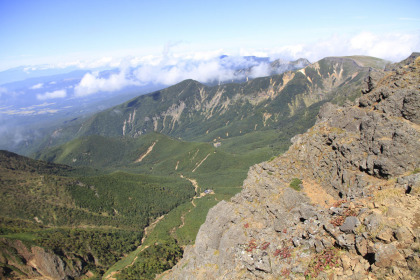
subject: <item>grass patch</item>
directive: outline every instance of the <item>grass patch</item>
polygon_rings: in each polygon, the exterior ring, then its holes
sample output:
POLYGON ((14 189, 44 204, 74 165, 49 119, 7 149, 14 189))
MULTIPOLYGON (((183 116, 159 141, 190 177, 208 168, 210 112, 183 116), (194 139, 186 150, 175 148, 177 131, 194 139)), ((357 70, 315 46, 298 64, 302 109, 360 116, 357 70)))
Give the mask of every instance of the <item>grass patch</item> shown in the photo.
POLYGON ((289 187, 297 191, 300 191, 301 190, 301 186, 302 182, 299 178, 293 178, 290 184, 289 183, 289 187))
POLYGON ((124 258, 117 262, 107 270, 103 276, 103 278, 105 278, 111 273, 115 271, 120 271, 122 270, 133 262, 136 257, 141 251, 144 247, 145 246, 139 246, 138 248, 130 253, 124 258))
POLYGON ((144 244, 149 246, 159 241, 166 240, 171 238, 170 233, 174 228, 178 228, 181 224, 181 216, 185 214, 194 207, 191 203, 192 202, 188 202, 181 205, 169 213, 157 224, 152 232, 148 236, 145 240, 144 244))
POLYGON ((195 200, 196 207, 191 210, 192 211, 185 215, 185 224, 183 227, 176 230, 176 235, 179 243, 184 245, 193 244, 195 240, 197 234, 200 227, 204 222, 206 218, 209 209, 218 203, 217 202, 213 195, 208 195, 195 200))
POLYGON ((4 238, 15 239, 25 241, 32 243, 38 238, 36 234, 31 232, 23 232, 19 233, 3 235, 0 235, 0 237, 4 238))
POLYGON ((387 188, 389 189, 384 189, 377 192, 376 193, 374 197, 374 202, 379 204, 383 204, 384 203, 389 199, 390 199, 401 196, 403 195, 405 191, 401 188, 387 188))

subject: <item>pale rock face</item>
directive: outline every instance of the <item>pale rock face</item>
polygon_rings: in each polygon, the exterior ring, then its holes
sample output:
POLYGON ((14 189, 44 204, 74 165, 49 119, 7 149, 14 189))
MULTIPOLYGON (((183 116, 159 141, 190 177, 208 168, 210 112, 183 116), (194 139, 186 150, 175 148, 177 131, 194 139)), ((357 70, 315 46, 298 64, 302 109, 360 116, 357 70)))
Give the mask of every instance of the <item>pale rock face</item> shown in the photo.
MULTIPOLYGON (((163 279, 304 279, 305 275, 315 278, 324 279, 335 275, 336 279, 371 279, 379 277, 393 279, 418 279, 419 247, 420 232, 418 218, 420 207, 420 174, 414 172, 420 165, 420 129, 418 125, 420 100, 420 57, 412 63, 375 81, 375 87, 354 104, 341 107, 327 103, 321 110, 316 125, 306 133, 295 137, 289 151, 274 160, 251 167, 241 193, 232 198, 230 202, 221 202, 210 211, 197 236, 195 245, 187 247, 183 259, 163 279), (293 178, 301 178, 303 189, 298 191, 288 187, 293 178), (321 260, 328 262, 328 266, 321 268, 321 260)), ((340 77, 340 71, 336 71, 336 78, 340 77)))
POLYGON ((0 239, 0 244, 7 247, 3 253, 8 257, 2 260, 2 256, 0 256, 0 261, 16 267, 24 273, 28 279, 71 279, 81 275, 82 267, 81 261, 72 263, 72 267, 69 267, 61 258, 50 251, 40 247, 35 246, 31 248, 26 247, 20 240, 13 240, 0 239), (17 256, 13 258, 9 256, 17 256))

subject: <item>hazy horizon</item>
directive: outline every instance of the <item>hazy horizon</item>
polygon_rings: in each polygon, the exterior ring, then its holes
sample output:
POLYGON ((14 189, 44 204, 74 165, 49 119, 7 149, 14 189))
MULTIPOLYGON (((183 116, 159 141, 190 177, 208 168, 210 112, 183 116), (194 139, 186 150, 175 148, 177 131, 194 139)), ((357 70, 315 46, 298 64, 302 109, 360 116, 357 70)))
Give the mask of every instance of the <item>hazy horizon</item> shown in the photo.
POLYGON ((302 57, 315 61, 327 56, 368 55, 397 62, 420 48, 420 1, 353 1, 349 3, 333 1, 286 3, 282 1, 136 1, 26 1, 20 0, 14 1, 2 0, 0 4, 0 35, 2 42, 0 46, 0 71, 20 66, 33 66, 42 65, 46 68, 60 68, 71 66, 78 68, 113 67, 166 64, 174 64, 184 60, 205 61, 221 55, 243 56, 250 55, 291 60, 302 57))

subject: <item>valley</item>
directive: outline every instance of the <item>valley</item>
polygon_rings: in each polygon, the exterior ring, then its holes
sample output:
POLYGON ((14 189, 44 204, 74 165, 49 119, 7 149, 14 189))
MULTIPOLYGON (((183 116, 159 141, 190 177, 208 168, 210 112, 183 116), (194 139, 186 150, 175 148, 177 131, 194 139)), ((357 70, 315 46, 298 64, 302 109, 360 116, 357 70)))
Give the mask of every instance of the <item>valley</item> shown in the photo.
MULTIPOLYGON (((31 154, 32 159, 3 151, 1 155, 1 236, 2 247, 0 263, 4 275, 15 277, 45 277, 58 278, 68 276, 77 279, 81 277, 113 279, 151 279, 175 265, 181 258, 186 247, 195 243, 196 236, 210 209, 221 201, 228 201, 242 190, 242 186, 251 166, 264 161, 270 162, 289 149, 293 136, 303 133, 314 125, 321 106, 328 102, 342 105, 359 98, 368 76, 380 75, 387 62, 376 58, 355 56, 325 58, 301 69, 249 80, 241 83, 227 83, 211 86, 192 80, 186 80, 164 89, 145 94, 81 120, 62 123, 35 144, 37 148, 31 154), (44 266, 42 258, 36 254, 42 251, 43 259, 54 258, 60 265, 53 267, 44 266)), ((324 196, 321 190, 317 196, 324 196)))

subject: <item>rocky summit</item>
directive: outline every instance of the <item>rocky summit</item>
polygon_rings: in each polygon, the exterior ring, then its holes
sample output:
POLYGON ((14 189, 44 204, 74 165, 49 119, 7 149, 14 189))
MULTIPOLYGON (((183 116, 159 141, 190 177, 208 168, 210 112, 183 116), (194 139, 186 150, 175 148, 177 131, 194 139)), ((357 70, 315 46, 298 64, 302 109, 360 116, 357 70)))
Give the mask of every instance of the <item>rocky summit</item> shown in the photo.
POLYGON ((374 73, 366 79, 366 88, 363 95, 354 103, 341 107, 328 103, 321 108, 316 124, 304 134, 294 137, 290 149, 279 157, 251 167, 243 186, 243 190, 228 202, 222 201, 211 209, 197 236, 195 245, 186 247, 183 259, 169 272, 160 277, 164 279, 420 279, 420 142, 420 58, 416 57, 409 65, 400 66, 391 72, 374 73))

